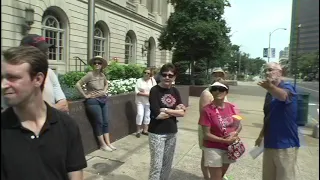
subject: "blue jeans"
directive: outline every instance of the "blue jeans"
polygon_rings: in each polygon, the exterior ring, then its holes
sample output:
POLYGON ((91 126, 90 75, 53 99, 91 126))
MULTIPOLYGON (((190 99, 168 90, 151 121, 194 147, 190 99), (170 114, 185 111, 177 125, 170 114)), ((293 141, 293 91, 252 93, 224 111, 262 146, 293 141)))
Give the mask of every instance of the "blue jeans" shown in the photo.
POLYGON ((87 110, 89 114, 89 118, 91 118, 94 120, 96 129, 95 129, 97 137, 98 136, 100 136, 104 134, 109 133, 108 128, 108 107, 107 102, 102 102, 98 100, 95 98, 90 98, 85 101, 85 105, 87 110))

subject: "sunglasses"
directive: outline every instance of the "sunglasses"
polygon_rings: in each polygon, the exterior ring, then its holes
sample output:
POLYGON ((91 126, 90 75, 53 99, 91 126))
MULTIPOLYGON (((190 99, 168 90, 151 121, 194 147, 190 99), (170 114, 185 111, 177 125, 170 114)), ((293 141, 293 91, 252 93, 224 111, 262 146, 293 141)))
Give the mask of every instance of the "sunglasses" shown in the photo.
POLYGON ((94 65, 102 65, 102 62, 94 62, 94 65))
POLYGON ((163 75, 161 76, 165 78, 166 77, 172 78, 176 75, 172 74, 169 74, 164 73, 160 74, 163 75))
POLYGON ((213 86, 210 88, 210 92, 216 92, 214 91, 224 92, 228 91, 225 87, 217 86, 213 86))

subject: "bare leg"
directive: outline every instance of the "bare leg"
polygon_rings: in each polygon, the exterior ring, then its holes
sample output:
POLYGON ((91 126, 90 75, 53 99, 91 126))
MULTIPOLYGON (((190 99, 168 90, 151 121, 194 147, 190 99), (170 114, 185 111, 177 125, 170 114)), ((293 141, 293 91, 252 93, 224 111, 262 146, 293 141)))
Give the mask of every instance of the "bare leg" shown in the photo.
POLYGON ((143 131, 144 133, 148 133, 148 124, 144 124, 143 131))
POLYGON ((210 176, 210 180, 222 180, 222 170, 223 172, 222 167, 209 167, 208 170, 209 168, 210 176))
POLYGON ((230 165, 231 164, 223 164, 222 171, 222 177, 224 177, 230 165))
POLYGON ((104 140, 105 140, 107 146, 114 150, 116 150, 116 149, 110 142, 109 133, 106 133, 102 136, 104 136, 104 140))
POLYGON ((141 133, 142 129, 142 125, 137 125, 137 133, 141 133))
POLYGON ((99 142, 100 148, 105 151, 111 151, 113 150, 109 147, 108 146, 105 142, 103 135, 97 137, 99 142))
POLYGON ((210 180, 210 176, 209 169, 208 168, 204 166, 204 151, 202 150, 201 165, 201 171, 202 169, 203 176, 205 180, 210 180))

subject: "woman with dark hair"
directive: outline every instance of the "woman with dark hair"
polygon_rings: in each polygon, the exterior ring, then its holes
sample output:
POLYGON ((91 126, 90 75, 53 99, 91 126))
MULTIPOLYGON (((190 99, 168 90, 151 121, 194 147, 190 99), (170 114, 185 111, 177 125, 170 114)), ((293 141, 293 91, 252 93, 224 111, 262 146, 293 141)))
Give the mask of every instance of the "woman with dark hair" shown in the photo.
POLYGON ((210 175, 209 180, 222 180, 231 163, 236 161, 228 158, 228 146, 239 140, 238 135, 242 128, 240 121, 233 117, 237 114, 233 104, 224 101, 227 95, 229 90, 229 86, 223 83, 219 82, 215 82, 209 87, 209 91, 213 97, 213 101, 209 104, 202 108, 199 123, 202 127, 203 133, 203 143, 204 163, 204 167, 208 168, 210 175))
POLYGON ((96 56, 89 61, 89 65, 93 67, 93 70, 89 72, 76 83, 76 87, 82 95, 86 98, 85 103, 86 109, 88 113, 89 117, 93 118, 96 124, 95 132, 97 136, 101 150, 108 151, 112 151, 117 149, 110 143, 108 124, 108 115, 107 98, 108 82, 106 77, 103 73, 103 69, 107 67, 107 62, 104 58, 100 56, 96 56), (82 90, 83 85, 86 85, 87 91, 86 93, 82 90))
POLYGON ((137 106, 137 110, 136 123, 137 127, 136 138, 140 138, 141 134, 146 135, 148 135, 148 126, 150 122, 150 110, 149 97, 149 93, 151 88, 156 85, 156 81, 151 77, 153 76, 151 68, 145 68, 143 77, 138 79, 136 83, 135 90, 136 95, 135 100, 137 106), (142 124, 143 122, 143 126, 142 128, 142 124))
POLYGON ((176 144, 177 122, 177 117, 183 117, 185 113, 185 107, 182 103, 179 91, 174 87, 172 87, 172 83, 176 77, 176 70, 174 64, 169 63, 162 66, 160 70, 160 83, 157 85, 151 88, 149 98, 150 107, 151 113, 150 117, 151 121, 149 125, 149 143, 151 159, 151 165, 150 169, 149 180, 168 180, 171 172, 172 163, 174 155, 176 144))

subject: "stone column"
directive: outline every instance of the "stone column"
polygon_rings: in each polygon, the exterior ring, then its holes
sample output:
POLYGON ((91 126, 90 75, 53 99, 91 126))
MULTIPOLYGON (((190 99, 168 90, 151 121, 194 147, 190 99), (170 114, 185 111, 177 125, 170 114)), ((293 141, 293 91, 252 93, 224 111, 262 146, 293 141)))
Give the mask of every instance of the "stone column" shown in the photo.
POLYGON ((141 0, 141 4, 142 6, 147 7, 147 0, 141 0))
POLYGON ((171 14, 171 4, 169 2, 167 5, 167 18, 168 20, 171 14))
POLYGON ((162 4, 163 0, 158 0, 158 9, 159 11, 158 13, 161 17, 162 11, 162 4))
POLYGON ((157 14, 158 12, 158 0, 152 0, 152 13, 157 14))

